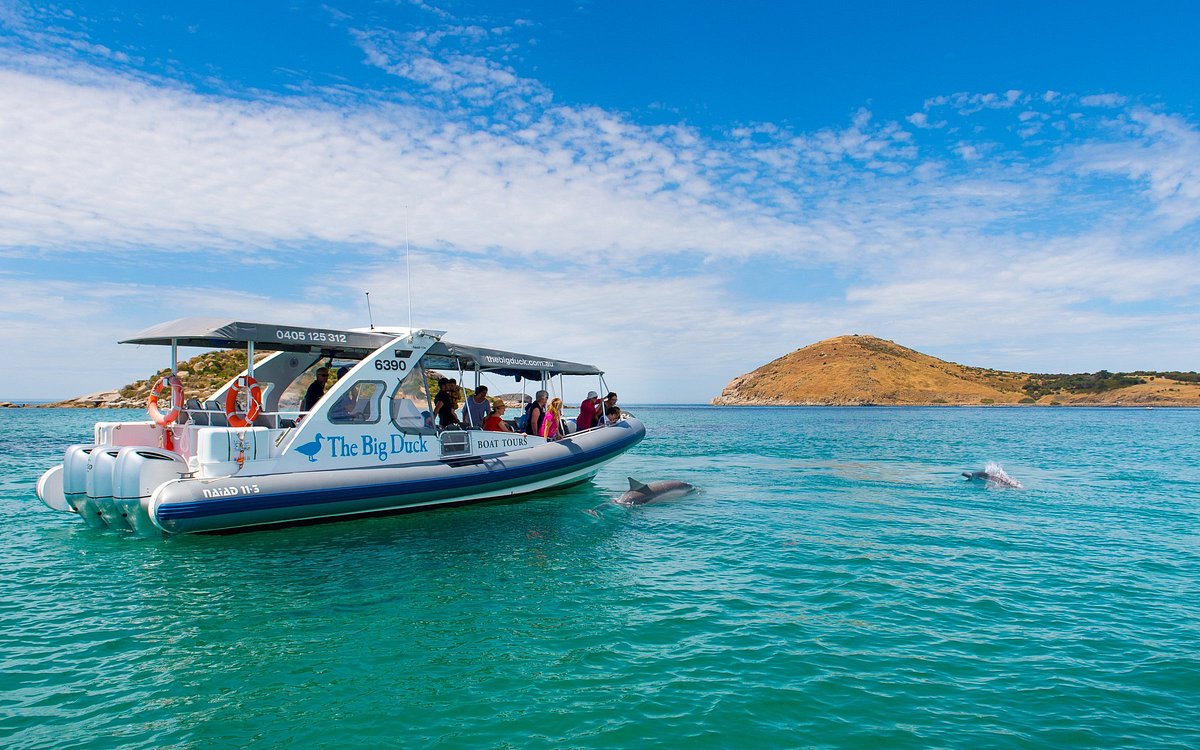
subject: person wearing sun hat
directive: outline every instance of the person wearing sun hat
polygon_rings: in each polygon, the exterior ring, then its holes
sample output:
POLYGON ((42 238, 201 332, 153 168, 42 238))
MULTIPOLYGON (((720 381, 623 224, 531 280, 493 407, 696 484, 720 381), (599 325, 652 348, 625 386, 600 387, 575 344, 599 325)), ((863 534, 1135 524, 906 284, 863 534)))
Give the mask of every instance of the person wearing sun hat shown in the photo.
POLYGON ((578 431, 583 431, 589 429, 595 425, 599 414, 598 407, 600 403, 600 399, 596 391, 589 391, 586 397, 579 407, 579 414, 576 421, 578 431))
POLYGON ((492 411, 485 419, 483 423, 483 428, 485 431, 506 432, 512 431, 508 424, 502 419, 507 407, 502 398, 498 397, 492 400, 492 411))

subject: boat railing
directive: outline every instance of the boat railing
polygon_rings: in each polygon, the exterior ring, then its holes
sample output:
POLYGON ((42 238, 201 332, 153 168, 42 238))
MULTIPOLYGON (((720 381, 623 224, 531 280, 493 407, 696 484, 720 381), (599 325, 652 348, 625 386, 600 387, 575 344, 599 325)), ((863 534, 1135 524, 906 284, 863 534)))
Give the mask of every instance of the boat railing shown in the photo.
MULTIPOLYGON (((229 427, 228 419, 223 407, 216 400, 209 400, 202 403, 194 399, 189 399, 186 408, 182 410, 187 416, 186 421, 180 420, 184 424, 190 424, 197 427, 229 427)), ((295 427, 298 421, 310 412, 295 410, 281 410, 274 412, 259 412, 254 421, 254 425, 276 429, 285 429, 295 427)))

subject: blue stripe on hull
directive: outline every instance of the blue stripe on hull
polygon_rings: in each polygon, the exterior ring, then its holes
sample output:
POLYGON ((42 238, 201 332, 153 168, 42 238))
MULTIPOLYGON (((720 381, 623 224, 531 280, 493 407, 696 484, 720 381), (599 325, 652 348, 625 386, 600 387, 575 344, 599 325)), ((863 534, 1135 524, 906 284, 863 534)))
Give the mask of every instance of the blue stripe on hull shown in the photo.
MULTIPOLYGON (((530 483, 602 462, 614 454, 624 451, 644 438, 644 432, 639 430, 627 437, 604 447, 576 456, 568 456, 510 469, 484 471, 464 476, 434 478, 369 485, 307 490, 251 496, 206 499, 160 505, 154 513, 163 526, 170 527, 172 521, 208 519, 231 514, 260 512, 282 508, 310 508, 315 505, 401 497, 422 494, 434 494, 433 500, 458 497, 507 488, 512 485, 530 483)), ((360 511, 382 510, 376 508, 360 511)))

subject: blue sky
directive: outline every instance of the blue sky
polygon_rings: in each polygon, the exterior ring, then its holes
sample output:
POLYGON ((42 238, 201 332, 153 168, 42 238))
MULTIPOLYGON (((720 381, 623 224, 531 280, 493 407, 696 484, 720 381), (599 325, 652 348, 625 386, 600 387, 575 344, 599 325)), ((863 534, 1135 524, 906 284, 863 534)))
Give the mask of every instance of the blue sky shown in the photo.
POLYGON ((363 291, 370 291, 376 322, 407 323, 406 233, 411 245, 414 324, 449 330, 448 339, 599 363, 625 402, 706 402, 735 376, 801 346, 835 335, 867 332, 963 364, 1040 372, 1200 368, 1200 128, 1195 40, 1200 37, 1200 9, 1188 3, 922 3, 919 10, 894 3, 487 3, 383 2, 150 4, 0 0, 0 320, 17 355, 0 367, 0 398, 57 398, 114 387, 161 367, 165 351, 116 346, 115 340, 163 319, 200 314, 335 327, 366 325, 363 291))

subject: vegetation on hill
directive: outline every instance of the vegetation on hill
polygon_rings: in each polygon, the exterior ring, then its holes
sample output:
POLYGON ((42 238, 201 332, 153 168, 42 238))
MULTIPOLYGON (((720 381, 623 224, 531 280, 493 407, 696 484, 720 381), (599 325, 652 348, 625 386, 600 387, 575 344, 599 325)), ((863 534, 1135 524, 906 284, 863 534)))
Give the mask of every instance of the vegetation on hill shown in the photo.
MULTIPOLYGON (((185 399, 204 400, 246 369, 246 353, 243 349, 208 351, 179 363, 178 375, 183 384, 185 399)), ((170 374, 170 368, 166 366, 147 378, 135 381, 115 391, 92 394, 44 406, 67 407, 140 408, 146 406, 151 389, 157 380, 170 374)), ((312 379, 311 370, 307 376, 303 376, 290 386, 283 397, 283 403, 299 401, 312 379)), ((431 398, 436 394, 438 373, 429 370, 428 377, 431 398)), ((330 375, 327 387, 333 387, 337 381, 335 367, 330 375)), ((269 356, 273 352, 261 352, 256 355, 256 363, 269 356)), ((466 397, 474 393, 469 389, 464 389, 466 397)), ((159 398, 169 399, 169 392, 159 398)))
MULTIPOLYGON (((180 363, 178 367, 178 375, 184 386, 185 398, 202 399, 223 385, 246 369, 246 350, 221 350, 204 353, 180 363)), ((148 379, 139 380, 125 386, 118 392, 122 400, 145 402, 154 383, 160 378, 170 375, 171 369, 167 367, 158 371, 148 379)), ((258 354, 256 361, 263 359, 268 354, 258 354)))
POLYGON ((1082 393, 1101 393, 1144 383, 1145 379, 1124 373, 1110 373, 1104 369, 1095 373, 1071 374, 1028 374, 1029 382, 1021 388, 1034 399, 1059 392, 1082 393))

